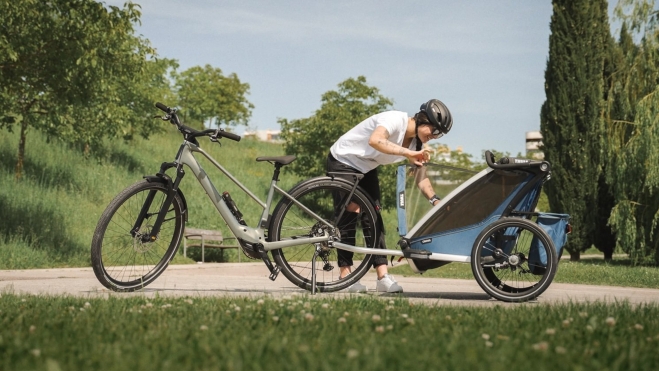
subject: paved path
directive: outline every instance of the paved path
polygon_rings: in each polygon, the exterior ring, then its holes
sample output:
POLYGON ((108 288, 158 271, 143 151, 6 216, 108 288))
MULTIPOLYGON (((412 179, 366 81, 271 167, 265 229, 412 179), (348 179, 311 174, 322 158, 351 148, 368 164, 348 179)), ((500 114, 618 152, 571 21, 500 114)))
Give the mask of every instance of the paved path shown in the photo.
MULTIPOLYGON (((207 263, 205 264, 170 266, 155 282, 142 291, 133 293, 114 293, 102 287, 95 277, 91 268, 41 269, 0 271, 0 293, 4 292, 25 293, 39 295, 70 295, 88 297, 169 296, 244 296, 262 297, 266 296, 279 297, 289 295, 308 295, 309 293, 294 286, 281 274, 275 282, 268 280, 268 269, 261 263, 207 263)), ((474 306, 513 305, 494 300, 484 293, 474 280, 466 280, 426 278, 420 276, 404 277, 395 277, 405 289, 403 296, 411 301, 431 305, 470 305, 474 306)), ((627 301, 633 304, 648 303, 659 303, 659 289, 650 289, 567 284, 554 283, 535 303, 548 304, 566 302, 606 302, 627 301)), ((390 297, 386 295, 375 293, 375 272, 370 272, 361 281, 370 288, 369 295, 390 297)), ((338 293, 320 293, 316 297, 345 297, 352 294, 338 293)))

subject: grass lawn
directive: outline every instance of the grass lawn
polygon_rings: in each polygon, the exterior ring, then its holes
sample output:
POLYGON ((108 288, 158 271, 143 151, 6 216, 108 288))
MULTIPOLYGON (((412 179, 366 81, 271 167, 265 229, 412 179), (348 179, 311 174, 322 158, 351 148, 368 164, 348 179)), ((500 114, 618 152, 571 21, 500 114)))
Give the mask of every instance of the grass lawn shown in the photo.
POLYGON ((295 296, 281 299, 213 298, 143 298, 139 297, 100 299, 22 296, 6 293, 0 296, 0 369, 5 370, 375 370, 564 370, 653 370, 659 363, 659 306, 653 305, 631 306, 627 304, 568 304, 545 306, 530 304, 486 308, 414 306, 406 300, 393 298, 389 301, 370 297, 354 297, 342 300, 312 299, 307 296, 295 296))

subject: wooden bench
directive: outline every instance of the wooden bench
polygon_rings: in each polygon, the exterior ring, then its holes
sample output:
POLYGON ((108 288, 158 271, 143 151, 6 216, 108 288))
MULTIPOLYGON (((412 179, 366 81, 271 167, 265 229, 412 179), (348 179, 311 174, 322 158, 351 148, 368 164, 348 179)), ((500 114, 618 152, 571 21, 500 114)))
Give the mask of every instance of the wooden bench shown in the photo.
MULTIPOLYGON (((224 238, 221 231, 217 230, 207 230, 191 228, 186 228, 184 232, 184 256, 187 256, 187 247, 201 247, 202 257, 202 264, 204 261, 204 252, 205 248, 236 249, 240 250, 241 249, 237 242, 235 237, 228 238, 224 238), (199 241, 201 242, 194 242, 190 245, 188 245, 188 240, 199 241), (227 246, 226 241, 230 241, 233 243, 228 245, 227 246)), ((241 255, 241 251, 238 251, 238 260, 240 263, 241 255)))

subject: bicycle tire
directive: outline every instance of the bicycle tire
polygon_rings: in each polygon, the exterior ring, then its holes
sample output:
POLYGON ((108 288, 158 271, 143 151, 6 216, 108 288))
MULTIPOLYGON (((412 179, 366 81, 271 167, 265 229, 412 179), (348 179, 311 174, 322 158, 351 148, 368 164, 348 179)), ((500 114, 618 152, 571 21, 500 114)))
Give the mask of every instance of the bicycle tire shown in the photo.
POLYGON ((152 282, 165 270, 178 248, 184 228, 184 203, 178 194, 174 197, 156 240, 152 242, 142 242, 141 236, 150 232, 149 218, 154 221, 167 195, 167 189, 165 184, 143 180, 130 186, 117 195, 110 203, 101 216, 95 230, 91 246, 91 259, 94 272, 97 278, 102 285, 114 291, 134 291, 145 287, 152 282), (131 235, 131 230, 150 190, 156 193, 146 218, 135 236, 131 235))
POLYGON ((535 299, 549 287, 556 273, 558 264, 557 256, 553 242, 544 230, 530 220, 514 217, 510 217, 497 220, 484 229, 475 240, 471 255, 471 263, 472 271, 477 282, 484 291, 496 299, 507 302, 522 302, 535 299), (546 260, 546 266, 536 262, 531 262, 528 258, 534 248, 544 249, 546 260), (505 235, 509 241, 515 245, 504 245, 506 240, 500 237, 505 235), (533 270, 543 274, 533 274, 533 270))
MULTIPOLYGON (((323 219, 330 222, 338 232, 341 226, 334 223, 335 213, 333 206, 332 192, 337 192, 342 195, 347 195, 353 185, 341 180, 334 180, 328 177, 320 177, 297 184, 289 193, 294 199, 307 207, 323 219)), ((338 258, 337 249, 326 244, 319 244, 321 251, 316 263, 316 289, 320 292, 332 292, 345 289, 361 279, 371 267, 373 254, 355 254, 354 260, 362 259, 354 270, 344 278, 339 279, 338 258)), ((317 229, 331 233, 325 225, 313 219, 290 199, 284 198, 275 206, 269 231, 269 241, 276 241, 321 233, 317 229)), ((308 290, 312 289, 312 257, 316 249, 314 244, 303 245, 272 250, 273 258, 286 278, 298 287, 308 290)), ((375 248, 381 236, 380 224, 378 224, 378 214, 370 197, 358 187, 354 193, 352 200, 358 204, 361 212, 357 215, 350 214, 342 218, 342 222, 352 221, 356 223, 354 231, 345 231, 355 234, 355 246, 375 248)), ((341 233, 333 235, 339 240, 341 233)))

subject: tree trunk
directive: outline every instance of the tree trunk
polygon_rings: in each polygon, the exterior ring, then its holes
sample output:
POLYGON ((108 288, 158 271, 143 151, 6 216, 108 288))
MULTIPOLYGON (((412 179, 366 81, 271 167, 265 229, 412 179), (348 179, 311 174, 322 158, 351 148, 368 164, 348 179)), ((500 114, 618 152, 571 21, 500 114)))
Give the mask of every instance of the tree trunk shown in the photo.
POLYGON ((570 251, 570 261, 577 262, 575 261, 580 261, 580 251, 573 251, 575 252, 570 251))
POLYGON ((20 180, 22 176, 24 159, 25 154, 26 136, 28 125, 27 121, 25 119, 21 121, 21 128, 19 144, 18 151, 17 162, 15 172, 15 179, 20 180))

